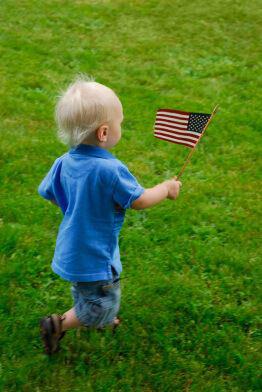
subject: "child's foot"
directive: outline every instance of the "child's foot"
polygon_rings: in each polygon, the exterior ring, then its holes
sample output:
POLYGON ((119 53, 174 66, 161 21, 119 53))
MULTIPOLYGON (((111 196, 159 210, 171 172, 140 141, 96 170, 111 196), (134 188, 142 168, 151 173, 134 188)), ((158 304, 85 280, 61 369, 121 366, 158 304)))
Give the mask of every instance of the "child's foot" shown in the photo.
POLYGON ((112 331, 114 334, 116 329, 121 323, 121 319, 116 317, 114 320, 112 330, 112 331))
POLYGON ((49 316, 45 317, 40 320, 40 332, 41 336, 45 349, 45 354, 50 355, 59 351, 59 342, 64 336, 66 331, 62 332, 62 320, 66 317, 62 317, 61 315, 54 314, 49 316))
POLYGON ((112 328, 112 332, 115 333, 116 328, 120 325, 121 321, 119 318, 115 317, 113 323, 109 325, 106 325, 102 327, 97 327, 96 330, 99 331, 104 331, 105 329, 106 328, 110 326, 112 328))

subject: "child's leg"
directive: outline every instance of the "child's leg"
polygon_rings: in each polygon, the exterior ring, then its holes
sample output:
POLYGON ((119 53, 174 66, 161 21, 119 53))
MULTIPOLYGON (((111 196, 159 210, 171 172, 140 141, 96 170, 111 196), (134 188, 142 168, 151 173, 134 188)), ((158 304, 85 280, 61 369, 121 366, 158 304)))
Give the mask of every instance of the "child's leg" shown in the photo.
MULTIPOLYGON (((62 332, 67 330, 69 329, 76 328, 82 325, 81 323, 76 316, 75 312, 74 307, 72 308, 63 314, 62 318, 64 318, 62 322, 62 327, 61 325, 62 331, 62 332)), ((120 324, 120 320, 117 318, 115 318, 113 326, 115 327, 119 325, 120 324)))
POLYGON ((68 330, 69 329, 78 327, 82 325, 76 316, 75 312, 74 307, 64 313, 62 317, 64 318, 62 322, 62 331, 68 330))

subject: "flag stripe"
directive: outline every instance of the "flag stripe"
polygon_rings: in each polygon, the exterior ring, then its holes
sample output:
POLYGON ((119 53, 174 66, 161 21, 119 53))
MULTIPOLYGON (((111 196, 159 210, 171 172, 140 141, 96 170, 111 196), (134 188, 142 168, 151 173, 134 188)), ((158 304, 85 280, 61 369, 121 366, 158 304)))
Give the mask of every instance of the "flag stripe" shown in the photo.
POLYGON ((167 121, 171 123, 175 123, 188 124, 188 120, 182 119, 178 119, 167 116, 157 116, 156 119, 156 121, 162 120, 167 121))
POLYGON ((190 135, 199 137, 202 134, 195 132, 186 130, 177 128, 173 128, 165 126, 164 126, 160 125, 162 126, 157 126, 156 125, 155 130, 172 131, 176 132, 177 133, 184 134, 188 134, 190 135))
POLYGON ((181 144, 187 146, 185 147, 190 147, 190 148, 194 147, 194 144, 190 143, 182 142, 183 141, 173 139, 165 136, 163 138, 161 135, 161 137, 157 135, 154 136, 160 139, 169 141, 177 144, 181 144))
POLYGON ((180 124, 178 125, 164 124, 156 122, 155 127, 161 127, 165 129, 171 129, 169 130, 175 129, 183 131, 187 130, 188 127, 180 124))
POLYGON ((186 115, 188 115, 191 113, 189 112, 182 111, 178 110, 168 109, 160 108, 162 109, 158 109, 157 112, 162 112, 160 111, 171 113, 169 114, 174 113, 186 115))
POLYGON ((182 135, 178 135, 174 133, 162 131, 155 132, 156 135, 166 135, 170 137, 172 137, 176 139, 187 140, 185 141, 191 142, 196 144, 197 143, 199 139, 196 139, 190 136, 186 135, 180 136, 182 135))
POLYGON ((155 126, 161 126, 171 129, 175 129, 186 130, 187 128, 188 127, 182 124, 175 125, 174 123, 174 125, 167 123, 166 126, 164 122, 158 122, 158 120, 155 124, 155 126))
POLYGON ((198 140, 190 136, 186 135, 180 136, 182 135, 173 134, 169 132, 159 131, 161 132, 155 132, 156 135, 166 135, 172 138, 179 140, 187 141, 196 144, 198 140))
POLYGON ((162 115, 167 116, 171 118, 174 118, 185 119, 185 120, 189 118, 189 115, 187 114, 172 113, 168 113, 163 111, 159 111, 158 113, 157 111, 157 116, 162 115))

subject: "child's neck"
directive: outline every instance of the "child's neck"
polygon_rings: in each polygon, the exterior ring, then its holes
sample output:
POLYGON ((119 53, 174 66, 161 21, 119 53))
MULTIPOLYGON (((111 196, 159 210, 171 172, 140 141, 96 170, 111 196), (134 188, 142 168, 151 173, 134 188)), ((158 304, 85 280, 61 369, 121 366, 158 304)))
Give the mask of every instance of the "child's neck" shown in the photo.
POLYGON ((91 141, 86 140, 84 141, 80 144, 90 145, 102 148, 108 150, 108 148, 103 145, 103 143, 91 141))

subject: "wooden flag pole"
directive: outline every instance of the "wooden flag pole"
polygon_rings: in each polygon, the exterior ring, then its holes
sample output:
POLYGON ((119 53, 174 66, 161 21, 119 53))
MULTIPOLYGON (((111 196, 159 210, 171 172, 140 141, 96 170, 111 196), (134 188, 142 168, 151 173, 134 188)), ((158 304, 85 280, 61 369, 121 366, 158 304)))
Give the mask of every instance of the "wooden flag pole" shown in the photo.
POLYGON ((175 176, 176 180, 178 180, 180 179, 182 175, 185 170, 186 167, 190 161, 191 158, 196 148, 196 147, 203 135, 211 121, 213 117, 216 113, 218 109, 218 105, 217 104, 213 111, 208 121, 203 130, 199 139, 194 147, 189 153, 185 162, 179 173, 176 177, 175 176))

